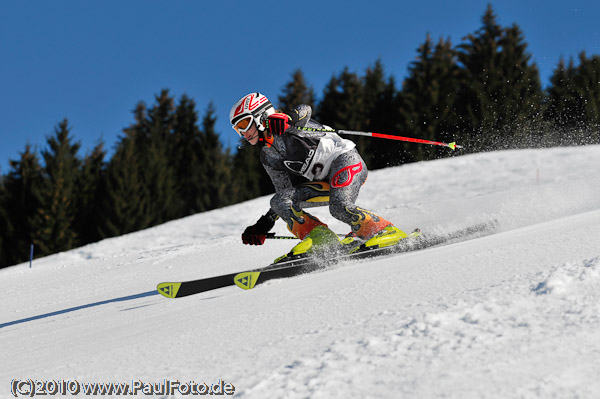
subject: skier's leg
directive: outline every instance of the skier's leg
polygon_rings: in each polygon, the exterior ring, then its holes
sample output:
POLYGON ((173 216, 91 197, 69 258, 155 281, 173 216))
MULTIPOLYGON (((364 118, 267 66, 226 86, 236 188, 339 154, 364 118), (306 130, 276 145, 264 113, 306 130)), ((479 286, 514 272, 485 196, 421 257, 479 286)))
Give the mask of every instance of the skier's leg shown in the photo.
MULTIPOLYGON (((366 165, 357 151, 355 150, 340 155, 333 163, 330 175, 330 200, 329 204, 330 212, 333 216, 351 226, 352 232, 367 242, 379 235, 386 234, 386 236, 393 234, 396 241, 406 237, 405 233, 394 227, 392 223, 378 215, 355 204, 361 187, 366 180, 368 172, 366 165)), ((369 245, 376 245, 373 240, 369 245)))
POLYGON ((287 223, 288 230, 298 238, 302 240, 317 226, 327 226, 316 217, 302 210, 312 199, 313 206, 321 205, 329 200, 329 185, 322 183, 306 183, 277 193, 271 198, 271 207, 275 212, 279 216, 287 223))
POLYGON ((310 253, 318 253, 322 255, 327 255, 341 246, 339 239, 336 234, 329 229, 327 225, 314 216, 303 210, 303 206, 317 206, 327 204, 329 197, 329 184, 320 182, 302 184, 276 194, 271 201, 271 207, 287 224, 289 231, 302 241, 293 247, 290 252, 276 259, 275 263, 303 256, 310 253))

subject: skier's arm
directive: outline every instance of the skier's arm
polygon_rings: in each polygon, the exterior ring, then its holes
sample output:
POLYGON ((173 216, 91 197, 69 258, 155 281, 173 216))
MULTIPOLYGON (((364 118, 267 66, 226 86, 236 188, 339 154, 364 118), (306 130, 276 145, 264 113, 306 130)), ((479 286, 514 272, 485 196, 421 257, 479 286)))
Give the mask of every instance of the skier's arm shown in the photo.
POLYGON ((308 124, 312 115, 312 108, 308 105, 302 104, 295 107, 292 111, 291 117, 292 121, 292 125, 299 127, 306 127, 308 124))
POLYGON ((312 109, 309 105, 301 104, 294 108, 289 115, 285 113, 275 113, 268 116, 266 126, 267 131, 274 136, 278 136, 282 134, 291 127, 306 127, 309 123, 312 113, 312 109))
POLYGON ((242 235, 242 240, 244 244, 251 245, 263 245, 266 239, 266 235, 273 227, 275 222, 278 217, 273 210, 270 209, 266 214, 262 216, 255 224, 246 228, 242 235))
MULTIPOLYGON (((266 239, 266 235, 273 227, 278 216, 273 209, 269 209, 269 211, 264 215, 253 225, 246 228, 242 235, 242 240, 244 244, 251 245, 263 245, 266 239)), ((287 172, 277 170, 264 163, 262 164, 270 177, 277 192, 289 189, 292 187, 292 183, 287 172)), ((264 155, 261 152, 261 162, 264 155)))
POLYGON ((293 184, 289 172, 284 170, 280 170, 277 166, 279 163, 283 164, 282 158, 275 158, 272 156, 276 154, 266 155, 263 150, 261 153, 261 162, 265 170, 269 176, 275 189, 277 193, 287 190, 293 187, 293 184))

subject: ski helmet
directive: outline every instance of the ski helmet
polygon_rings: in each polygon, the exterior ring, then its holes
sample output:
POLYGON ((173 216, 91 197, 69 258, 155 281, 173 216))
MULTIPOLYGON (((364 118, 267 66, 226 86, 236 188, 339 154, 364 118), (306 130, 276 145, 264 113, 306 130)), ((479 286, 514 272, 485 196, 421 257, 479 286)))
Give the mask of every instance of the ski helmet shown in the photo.
POLYGON ((240 136, 251 127, 253 121, 255 122, 258 129, 262 133, 265 129, 263 122, 265 118, 275 112, 275 110, 272 104, 267 97, 260 93, 256 92, 245 95, 230 109, 230 122, 233 128, 240 136))

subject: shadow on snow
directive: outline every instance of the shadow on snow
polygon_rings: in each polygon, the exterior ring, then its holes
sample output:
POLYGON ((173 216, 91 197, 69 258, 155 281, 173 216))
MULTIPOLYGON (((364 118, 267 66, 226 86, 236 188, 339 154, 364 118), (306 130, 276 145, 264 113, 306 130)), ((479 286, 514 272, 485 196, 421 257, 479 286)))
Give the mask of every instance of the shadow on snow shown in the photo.
MULTIPOLYGON (((0 324, 0 329, 9 326, 28 322, 41 319, 59 315, 76 311, 88 308, 107 304, 111 303, 127 301, 151 296, 159 295, 156 289, 148 292, 116 298, 111 299, 88 304, 48 313, 30 317, 5 323, 0 324)), ((134 308, 127 309, 125 310, 135 309, 134 308)), ((142 305, 137 307, 143 307, 142 305)))

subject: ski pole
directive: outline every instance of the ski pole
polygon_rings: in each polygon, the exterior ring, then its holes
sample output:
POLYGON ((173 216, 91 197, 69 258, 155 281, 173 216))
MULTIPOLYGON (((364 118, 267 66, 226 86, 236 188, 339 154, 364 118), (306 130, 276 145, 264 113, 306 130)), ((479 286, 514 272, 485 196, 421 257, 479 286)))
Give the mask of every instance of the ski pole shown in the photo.
POLYGON ((351 131, 345 130, 331 129, 333 130, 325 129, 321 130, 319 129, 305 128, 301 128, 301 130, 310 131, 317 131, 332 132, 337 133, 343 135, 354 135, 372 137, 387 139, 392 140, 410 142, 433 145, 448 147, 454 150, 457 148, 462 148, 464 146, 458 145, 454 142, 450 143, 446 143, 428 140, 406 137, 386 134, 371 132, 351 131))
POLYGON ((454 150, 457 148, 463 148, 463 146, 458 145, 454 142, 450 143, 446 143, 428 140, 407 137, 371 132, 350 131, 342 130, 337 130, 337 133, 344 135, 356 135, 372 137, 394 140, 401 141, 433 145, 448 147, 454 150))
POLYGON ((274 233, 267 233, 266 236, 267 239, 278 239, 293 240, 297 239, 297 237, 291 236, 278 236, 274 233))
MULTIPOLYGON (((267 233, 266 236, 267 239, 275 239, 290 240, 294 240, 298 239, 297 237, 293 236, 279 236, 274 233, 267 233)), ((341 234, 336 234, 340 237, 344 237, 347 235, 341 234)))

